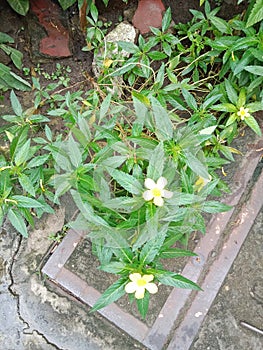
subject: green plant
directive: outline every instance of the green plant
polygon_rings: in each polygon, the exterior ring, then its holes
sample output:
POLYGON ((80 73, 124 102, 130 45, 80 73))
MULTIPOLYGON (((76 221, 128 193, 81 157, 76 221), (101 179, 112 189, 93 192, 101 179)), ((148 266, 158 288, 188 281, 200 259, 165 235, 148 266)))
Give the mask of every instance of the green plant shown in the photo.
MULTIPOLYGON (((261 130, 256 120, 251 113, 259 111, 263 109, 263 104, 260 102, 249 102, 248 97, 248 92, 246 88, 241 88, 239 94, 237 92, 227 79, 224 84, 226 95, 225 103, 218 104, 213 106, 213 109, 226 113, 230 115, 225 124, 226 128, 231 125, 242 122, 249 126, 257 135, 261 136, 261 130)), ((234 125, 234 130, 236 129, 236 125, 234 125)))
POLYGON ((215 199, 223 193, 230 191, 217 172, 234 159, 234 155, 240 152, 230 145, 242 127, 250 127, 256 134, 261 135, 260 127, 253 113, 262 109, 261 75, 262 27, 257 25, 246 28, 246 21, 241 15, 228 21, 217 17, 218 9, 211 10, 210 4, 206 3, 204 13, 192 10, 193 18, 190 23, 175 25, 176 35, 171 28, 171 11, 167 9, 160 29, 152 28, 151 33, 147 38, 139 35, 137 43, 118 42, 118 48, 104 45, 105 51, 101 56, 98 38, 104 34, 98 24, 98 11, 92 6, 90 39, 95 38, 93 48, 95 55, 100 55, 98 79, 88 79, 93 87, 87 91, 72 91, 70 86, 57 91, 58 84, 41 85, 38 79, 33 78, 35 93, 34 107, 24 112, 15 94, 11 93, 12 105, 15 115, 3 117, 8 123, 2 131, 11 148, 1 161, 2 218, 6 213, 10 220, 16 218, 15 227, 26 236, 25 220, 32 224, 27 205, 41 212, 50 210, 46 200, 59 204, 60 197, 66 193, 70 193, 79 211, 77 218, 66 226, 87 231, 87 237, 92 243, 92 251, 100 262, 100 269, 116 276, 116 281, 108 287, 93 307, 93 312, 128 294, 130 302, 135 302, 142 317, 146 317, 151 295, 156 293, 163 287, 156 284, 199 290, 198 285, 182 276, 172 269, 165 268, 165 258, 177 259, 195 255, 188 248, 189 237, 198 231, 204 234, 206 229, 204 215, 230 210, 230 207, 215 199), (49 120, 40 113, 43 106, 49 118, 58 118, 64 129, 55 137, 47 124, 49 120), (116 82, 118 76, 122 78, 118 93, 108 91, 116 82), (32 135, 39 127, 43 129, 40 135, 32 135), (127 56, 121 54, 122 50, 126 50, 127 56))
MULTIPOLYGON (((30 90, 31 86, 28 82, 16 74, 8 67, 0 62, 0 90, 6 90, 11 88, 25 91, 30 90)), ((8 35, 4 33, 0 32, 0 49, 4 51, 8 55, 9 55, 13 63, 17 69, 22 69, 22 60, 23 56, 21 52, 9 45, 14 43, 14 39, 8 35)))
MULTIPOLYGON (((247 14, 247 18, 246 27, 250 27, 259 22, 262 21, 263 17, 263 1, 261 0, 250 0, 250 5, 247 14)), ((200 0, 200 5, 201 7, 204 3, 208 3, 208 1, 204 0, 200 0)), ((245 0, 237 0, 237 3, 238 5, 244 1, 245 0)))
POLYGON ((1 146, 0 171, 1 175, 0 180, 0 223, 1 225, 6 214, 16 230, 26 237, 28 236, 27 223, 34 227, 34 216, 40 218, 44 212, 52 213, 54 211, 46 201, 45 198, 53 199, 52 193, 45 189, 48 178, 53 174, 53 170, 43 168, 43 164, 48 164, 50 156, 47 152, 41 154, 41 147, 33 144, 32 140, 29 135, 29 131, 40 123, 48 121, 48 118, 41 115, 37 115, 31 110, 23 111, 21 105, 14 92, 12 90, 10 97, 14 115, 5 115, 1 117, 9 123, 1 128, 2 139, 5 143, 1 146))
POLYGON ((102 46, 103 46, 103 40, 105 35, 107 31, 107 24, 105 23, 101 20, 99 20, 98 16, 99 16, 97 8, 94 3, 90 3, 90 16, 86 17, 88 24, 86 31, 86 38, 87 46, 82 50, 84 51, 88 51, 92 50, 97 49, 102 46))
POLYGON ((36 72, 39 76, 43 76, 46 80, 51 80, 58 83, 56 87, 59 87, 57 86, 62 85, 66 87, 69 86, 70 81, 69 74, 71 71, 71 67, 69 66, 63 66, 59 63, 56 63, 56 69, 50 73, 46 72, 39 64, 34 68, 35 74, 36 72))

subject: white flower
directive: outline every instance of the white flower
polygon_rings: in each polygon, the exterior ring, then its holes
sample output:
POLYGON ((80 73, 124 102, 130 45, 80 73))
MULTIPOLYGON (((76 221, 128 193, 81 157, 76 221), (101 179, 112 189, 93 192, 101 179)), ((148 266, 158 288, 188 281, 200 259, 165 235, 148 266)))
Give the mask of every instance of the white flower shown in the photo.
POLYGON ((249 110, 248 108, 240 107, 240 109, 237 113, 237 115, 242 119, 240 120, 244 120, 247 116, 248 117, 252 116, 249 114, 249 110))
POLYGON ((141 273, 134 273, 129 275, 129 279, 131 280, 125 287, 126 294, 127 293, 135 293, 135 298, 138 299, 143 299, 145 294, 146 289, 149 293, 153 294, 157 293, 158 289, 158 288, 155 283, 150 282, 155 278, 152 274, 144 275, 139 274, 141 273))
POLYGON ((160 177, 156 184, 152 179, 148 178, 147 177, 144 184, 147 189, 143 194, 143 198, 147 201, 149 201, 153 199, 153 203, 157 206, 163 206, 164 202, 163 198, 167 198, 168 199, 172 197, 173 193, 164 189, 164 188, 167 184, 167 182, 166 178, 162 177, 160 177))

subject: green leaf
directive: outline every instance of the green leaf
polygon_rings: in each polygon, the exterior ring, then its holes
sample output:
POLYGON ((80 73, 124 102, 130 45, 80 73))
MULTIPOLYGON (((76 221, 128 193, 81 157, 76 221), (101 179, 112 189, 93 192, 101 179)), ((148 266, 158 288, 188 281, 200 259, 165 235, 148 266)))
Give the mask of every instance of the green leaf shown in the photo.
POLYGON ((19 51, 13 48, 11 50, 11 54, 10 56, 13 62, 16 67, 16 68, 20 69, 22 68, 22 64, 23 54, 19 51))
POLYGON ((189 256, 194 256, 198 255, 193 252, 188 250, 185 250, 177 248, 170 248, 162 251, 161 252, 159 257, 162 258, 175 258, 189 256))
POLYGON ((202 106, 201 106, 203 110, 207 110, 209 108, 222 97, 222 94, 217 94, 215 95, 210 97, 205 99, 205 100, 202 104, 202 106))
POLYGON ((79 167, 82 161, 82 155, 80 150, 79 143, 76 142, 73 137, 71 133, 69 136, 67 145, 68 153, 70 160, 74 167, 79 167))
POLYGON ((242 57, 235 66, 234 71, 233 70, 234 75, 236 75, 243 71, 246 66, 254 59, 253 55, 251 54, 251 50, 247 50, 242 57))
POLYGON ((101 265, 98 269, 106 272, 115 274, 119 274, 124 270, 126 266, 123 262, 117 261, 113 261, 105 265, 101 265))
POLYGON ((14 39, 12 37, 5 33, 1 32, 0 33, 0 44, 5 43, 14 43, 14 39))
POLYGON ((155 181, 156 181, 162 176, 163 172, 164 165, 165 159, 165 155, 164 151, 163 144, 161 141, 152 153, 147 170, 147 177, 155 181))
POLYGON ((10 86, 16 89, 24 91, 27 91, 31 89, 31 87, 30 83, 25 80, 19 76, 14 73, 15 72, 10 71, 10 76, 8 78, 8 83, 12 84, 10 86))
POLYGON ((10 146, 10 152, 11 160, 13 161, 16 154, 20 149, 28 140, 28 133, 29 127, 27 126, 20 128, 18 132, 18 135, 13 138, 11 143, 10 146))
POLYGON ((201 290, 201 289, 197 284, 186 278, 178 274, 168 271, 158 271, 155 275, 159 282, 165 285, 167 285, 179 288, 190 289, 197 290, 201 290))
POLYGON ((13 195, 11 198, 11 199, 16 201, 17 202, 17 206, 23 208, 41 208, 43 205, 38 201, 32 198, 20 195, 13 195))
POLYGON ((132 250, 135 251, 142 247, 146 242, 153 242, 156 238, 158 234, 158 224, 159 216, 157 211, 156 213, 145 222, 145 225, 142 225, 138 231, 138 236, 132 246, 132 250))
POLYGON ((249 108, 249 112, 254 113, 252 112, 262 111, 263 109, 263 101, 261 102, 257 101, 259 102, 253 102, 246 105, 247 108, 249 108))
POLYGON ((145 319, 146 316, 148 311, 150 298, 150 293, 147 291, 146 290, 144 297, 145 298, 140 299, 136 299, 138 310, 142 318, 145 319))
POLYGON ((96 302, 92 308, 90 312, 94 312, 114 302, 124 295, 125 293, 125 286, 127 283, 127 278, 120 278, 107 289, 96 302))
POLYGON ((209 16, 209 18, 211 22, 221 33, 226 34, 231 34, 231 28, 229 24, 223 19, 215 16, 209 16))
POLYGON ((48 125, 45 125, 45 134, 46 136, 48 141, 52 142, 52 132, 48 125))
POLYGON ((150 240, 145 244, 141 250, 140 257, 139 256, 140 263, 144 266, 154 261, 155 258, 158 254, 160 250, 165 239, 168 227, 168 225, 164 225, 161 230, 157 233, 157 236, 150 240))
POLYGON ((23 113, 23 110, 21 105, 16 95, 13 90, 12 90, 10 94, 10 97, 12 108, 14 112, 17 116, 21 117, 23 113))
POLYGON ((62 169, 67 172, 71 172, 72 170, 72 166, 69 160, 68 155, 64 150, 60 149, 58 153, 56 149, 52 154, 56 164, 56 167, 58 167, 62 169))
POLYGON ((133 134, 134 135, 140 134, 144 126, 148 110, 147 106, 150 106, 150 102, 148 98, 145 96, 134 91, 132 93, 133 101, 133 105, 135 110, 136 118, 135 122, 133 124, 133 128, 134 130, 136 125, 137 126, 139 130, 137 133, 133 134))
POLYGON ((127 159, 127 155, 123 156, 113 156, 106 159, 103 159, 100 163, 100 165, 110 167, 115 169, 121 166, 127 159))
POLYGON ((249 65, 251 66, 246 66, 244 69, 249 72, 253 74, 263 76, 263 68, 262 66, 254 65, 255 66, 249 65))
POLYGON ((132 176, 128 174, 113 168, 107 167, 106 169, 113 179, 126 190, 130 193, 134 194, 135 195, 141 195, 143 190, 141 183, 135 178, 132 176))
POLYGON ((263 0, 256 0, 255 4, 252 10, 249 15, 246 26, 247 27, 253 26, 254 24, 259 22, 263 20, 263 0))
POLYGON ((25 223, 25 221, 23 217, 18 210, 10 208, 7 214, 7 216, 10 221, 10 222, 15 229, 20 233, 21 233, 23 237, 28 237, 28 234, 27 229, 25 223))
POLYGON ((115 198, 104 201, 103 204, 106 207, 113 210, 117 210, 119 212, 126 213, 130 213, 135 211, 139 209, 145 202, 145 200, 141 197, 134 197, 136 198, 130 197, 117 197, 119 198, 115 198))
POLYGON ((166 109, 162 107, 158 100, 153 97, 150 98, 153 111, 153 114, 156 126, 156 133, 158 138, 163 141, 166 140, 171 139, 173 134, 173 125, 166 109))
POLYGON ((240 91, 238 98, 237 107, 239 109, 246 104, 246 90, 245 88, 241 88, 240 91))
POLYGON ((180 206, 189 205, 202 202, 203 200, 204 199, 200 196, 193 194, 189 193, 177 192, 173 192, 173 194, 172 198, 167 200, 167 204, 168 203, 173 206, 180 206))
POLYGON ((245 117, 244 121, 245 123, 246 124, 259 136, 263 135, 262 134, 262 132, 256 120, 253 116, 249 115, 251 116, 245 117))
POLYGON ((237 115, 238 114, 234 113, 232 114, 231 114, 226 123, 226 127, 227 127, 234 123, 237 119, 237 115))
POLYGON ((21 148, 17 149, 17 153, 16 151, 14 161, 17 167, 23 164, 27 159, 30 152, 30 140, 29 138, 26 142, 21 148))
POLYGON ((230 80, 225 80, 225 84, 227 95, 230 101, 233 105, 237 105, 238 97, 236 90, 234 89, 232 85, 229 81, 230 80))
POLYGON ((9 4, 13 9, 13 10, 21 15, 25 16, 27 13, 29 9, 29 0, 7 0, 7 1, 9 4))
POLYGON ((105 227, 109 228, 109 227, 108 223, 99 216, 95 214, 93 209, 91 205, 88 203, 83 201, 80 195, 77 191, 71 190, 70 192, 77 206, 87 221, 92 223, 96 225, 103 226, 105 231, 105 227))
POLYGON ((118 44, 118 46, 122 48, 125 51, 129 53, 134 54, 141 51, 139 49, 135 44, 131 42, 119 41, 118 44))
POLYGON ((182 91, 183 96, 187 104, 192 110, 197 111, 198 107, 195 99, 193 95, 187 90, 183 88, 182 91))
POLYGON ((71 6, 75 3, 76 3, 76 0, 58 0, 59 3, 63 10, 65 10, 71 6))
POLYGON ((158 51, 152 51, 148 53, 148 56, 153 60, 163 60, 168 57, 167 56, 165 53, 158 51))
POLYGON ((22 62, 23 54, 19 51, 18 50, 4 44, 3 43, 0 47, 7 55, 9 55, 15 66, 19 69, 23 68, 22 67, 22 62))
POLYGON ((100 111, 99 121, 101 121, 105 116, 109 109, 111 101, 111 96, 112 98, 111 94, 108 94, 101 104, 100 111))
POLYGON ((185 151, 185 161, 188 166, 197 174, 202 177, 206 179, 209 179, 209 173, 208 173, 206 164, 202 163, 193 153, 189 151, 185 151))
POLYGON ((98 21, 98 10, 94 2, 90 2, 89 5, 90 3, 90 12, 92 17, 95 23, 96 22, 98 21))
POLYGON ((65 115, 69 112, 65 109, 61 108, 57 108, 57 109, 52 110, 47 113, 49 114, 47 115, 56 117, 65 115))
POLYGON ((33 158, 32 159, 27 165, 27 168, 32 168, 41 166, 46 163, 49 157, 49 155, 47 154, 45 155, 37 156, 33 158))
POLYGON ((35 190, 31 180, 28 176, 22 173, 18 178, 20 184, 24 191, 28 192, 30 195, 34 197, 35 195, 35 190))
POLYGON ((50 119, 42 115, 36 114, 38 115, 32 115, 27 118, 31 123, 40 123, 49 122, 50 120, 50 119))
POLYGON ((172 17, 171 12, 171 8, 169 7, 166 11, 163 16, 162 23, 162 31, 164 32, 168 30, 171 23, 172 17))
POLYGON ((238 38, 233 44, 231 48, 231 51, 243 50, 247 50, 249 47, 254 46, 258 44, 258 39, 257 37, 250 36, 248 37, 238 38))
POLYGON ((215 110, 225 112, 233 113, 237 112, 237 107, 234 105, 230 103, 222 103, 224 104, 219 104, 212 106, 212 109, 215 110))
POLYGON ((205 212, 214 214, 215 213, 228 211, 232 209, 232 206, 227 205, 223 203, 221 203, 217 201, 207 201, 203 203, 202 210, 205 212))
POLYGON ((2 227, 3 222, 5 215, 4 211, 2 207, 0 207, 0 227, 2 227))

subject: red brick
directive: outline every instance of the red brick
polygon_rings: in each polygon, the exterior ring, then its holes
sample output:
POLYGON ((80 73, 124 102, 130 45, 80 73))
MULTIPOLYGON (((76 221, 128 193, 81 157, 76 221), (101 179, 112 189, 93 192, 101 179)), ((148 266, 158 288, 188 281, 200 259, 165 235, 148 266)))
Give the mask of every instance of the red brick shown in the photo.
POLYGON ((163 4, 161 0, 139 0, 138 7, 133 18, 133 24, 135 28, 139 29, 140 33, 143 34, 147 33, 150 31, 150 27, 154 27, 157 28, 161 27, 162 23, 162 15, 165 10, 164 4, 163 4))
POLYGON ((38 17, 39 22, 44 28, 48 36, 40 40, 39 49, 41 54, 53 57, 67 57, 72 55, 69 49, 69 34, 67 30, 63 25, 60 20, 61 14, 62 16, 62 11, 60 7, 49 0, 31 0, 31 9, 34 14, 38 17))

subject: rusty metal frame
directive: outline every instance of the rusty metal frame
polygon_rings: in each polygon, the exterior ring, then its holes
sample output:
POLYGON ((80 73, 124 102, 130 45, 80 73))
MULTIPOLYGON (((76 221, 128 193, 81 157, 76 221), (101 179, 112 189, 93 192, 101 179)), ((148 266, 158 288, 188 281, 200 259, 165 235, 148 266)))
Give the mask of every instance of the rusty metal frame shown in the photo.
MULTIPOLYGON (((124 311, 115 304, 109 305, 98 312, 108 320, 151 350, 161 350, 165 347, 169 350, 188 350, 196 336, 208 311, 220 288, 246 237, 252 226, 255 219, 263 204, 263 196, 257 196, 263 187, 263 172, 259 177, 252 189, 249 198, 234 215, 234 209, 241 201, 242 196, 245 192, 261 157, 259 150, 262 146, 262 139, 253 144, 250 151, 243 157, 241 166, 233 178, 235 189, 225 202, 234 207, 230 211, 214 215, 207 228, 207 233, 200 241, 194 251, 198 254, 199 259, 191 259, 184 267, 182 275, 198 283, 204 291, 198 293, 184 289, 173 289, 151 328, 147 327, 144 323, 124 311), (230 222, 233 226, 232 230, 228 232, 228 239, 222 243, 222 236, 230 222)), ((44 266, 41 271, 57 284, 88 305, 92 307, 101 294, 64 266, 76 247, 84 238, 86 232, 70 230, 44 266)))

